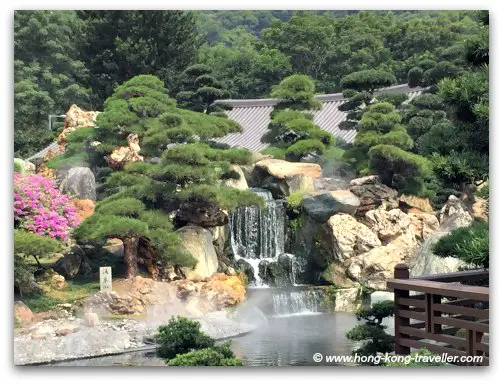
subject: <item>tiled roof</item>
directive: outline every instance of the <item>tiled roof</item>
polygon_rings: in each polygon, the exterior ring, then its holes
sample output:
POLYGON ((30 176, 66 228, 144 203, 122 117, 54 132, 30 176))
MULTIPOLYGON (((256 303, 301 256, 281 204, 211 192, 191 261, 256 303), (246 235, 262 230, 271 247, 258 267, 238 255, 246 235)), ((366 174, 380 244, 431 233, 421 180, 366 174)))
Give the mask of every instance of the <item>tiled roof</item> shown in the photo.
POLYGON ((54 142, 52 143, 40 151, 35 154, 31 156, 26 159, 27 161, 31 161, 39 159, 42 159, 48 152, 52 150, 56 150, 59 148, 59 144, 56 142, 54 142))
MULTIPOLYGON (((229 134, 222 138, 217 139, 216 141, 228 144, 234 147, 243 147, 253 151, 259 151, 269 145, 261 142, 261 138, 265 133, 270 122, 270 115, 278 99, 249 99, 247 100, 219 100, 214 103, 226 104, 233 107, 231 110, 226 111, 227 116, 234 121, 241 125, 243 132, 229 134)), ((345 101, 341 93, 336 94, 328 94, 314 96, 318 100, 322 102, 322 108, 318 111, 310 111, 314 116, 314 123, 324 130, 345 141, 351 143, 355 140, 356 130, 343 130, 339 129, 339 124, 346 119, 346 112, 339 111, 338 107, 345 101)), ((411 88, 406 84, 402 84, 384 89, 375 93, 388 92, 402 92, 407 93, 409 97, 408 101, 415 97, 424 90, 421 88, 411 88)))

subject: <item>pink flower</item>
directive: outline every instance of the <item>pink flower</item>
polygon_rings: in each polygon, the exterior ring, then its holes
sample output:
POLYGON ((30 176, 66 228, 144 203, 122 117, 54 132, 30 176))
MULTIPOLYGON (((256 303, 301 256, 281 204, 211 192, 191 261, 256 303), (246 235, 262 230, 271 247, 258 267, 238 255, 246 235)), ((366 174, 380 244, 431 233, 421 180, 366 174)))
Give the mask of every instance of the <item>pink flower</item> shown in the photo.
POLYGON ((15 226, 31 231, 40 235, 45 235, 60 240, 64 241, 68 240, 71 230, 75 227, 79 225, 80 221, 77 215, 74 207, 68 197, 64 195, 57 189, 54 181, 43 177, 39 175, 22 175, 18 173, 14 173, 14 214, 15 226))

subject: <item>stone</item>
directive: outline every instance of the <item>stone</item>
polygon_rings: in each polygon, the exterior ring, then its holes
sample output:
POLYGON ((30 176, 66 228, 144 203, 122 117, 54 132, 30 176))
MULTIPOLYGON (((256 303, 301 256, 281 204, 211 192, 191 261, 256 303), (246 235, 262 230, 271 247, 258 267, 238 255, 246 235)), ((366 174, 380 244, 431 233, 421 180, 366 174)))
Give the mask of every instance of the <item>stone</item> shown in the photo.
POLYGON ((186 202, 181 204, 176 214, 174 221, 178 227, 181 227, 188 224, 204 227, 205 228, 222 226, 228 224, 228 215, 224 210, 220 209, 217 205, 206 202, 194 201, 186 202))
POLYGON ((50 284, 52 288, 59 290, 65 288, 66 284, 65 278, 62 276, 58 274, 51 276, 50 284))
POLYGON ((321 177, 314 180, 314 189, 317 191, 327 191, 340 190, 347 189, 349 186, 347 181, 343 179, 339 178, 321 177))
POLYGON ((292 282, 290 278, 291 268, 291 259, 289 263, 290 267, 288 267, 288 262, 284 259, 280 264, 279 260, 276 262, 269 262, 264 260, 259 263, 259 276, 263 283, 264 283, 271 287, 275 287, 284 288, 292 285, 292 282))
POLYGON ((354 286, 356 283, 347 276, 346 272, 346 268, 342 265, 335 262, 331 262, 328 266, 322 273, 322 279, 327 282, 335 286, 345 288, 354 286))
POLYGON ((38 326, 35 329, 30 335, 32 339, 38 340, 45 339, 54 335, 55 333, 54 329, 52 326, 43 323, 38 326))
POLYGON ((235 267, 237 271, 243 272, 246 276, 248 280, 249 284, 255 282, 255 272, 253 268, 248 262, 243 259, 238 259, 235 263, 235 267))
POLYGON ((398 198, 399 206, 407 213, 409 213, 409 210, 413 209, 418 210, 422 212, 429 213, 433 213, 434 211, 428 198, 426 197, 423 198, 411 195, 402 195, 398 198))
POLYGON ((210 231, 204 228, 192 225, 189 225, 176 230, 180 237, 182 246, 188 253, 192 255, 197 262, 194 269, 184 268, 182 270, 188 280, 204 280, 217 272, 218 266, 218 258, 213 243, 213 237, 210 231))
POLYGON ((362 297, 362 292, 360 287, 355 287, 351 288, 345 288, 337 290, 335 296, 335 301, 334 312, 356 312, 364 306, 364 301, 362 297))
POLYGON ((440 238, 450 233, 444 230, 442 231, 438 231, 428 237, 425 240, 416 251, 409 261, 410 275, 414 277, 425 275, 456 272, 464 268, 469 267, 470 266, 458 259, 453 257, 441 257, 436 255, 432 252, 432 248, 440 238))
POLYGON ((105 158, 107 162, 110 167, 116 170, 122 169, 126 164, 139 161, 143 161, 145 159, 138 153, 140 152, 139 139, 138 135, 132 133, 127 136, 128 146, 120 147, 114 150, 110 155, 105 158))
POLYGON ((393 209, 388 211, 381 209, 366 211, 365 218, 365 222, 369 223, 369 227, 376 233, 381 241, 385 244, 397 238, 409 230, 413 228, 412 222, 410 217, 399 209, 393 209))
POLYGON ((95 123, 97 117, 100 112, 96 111, 85 111, 78 107, 78 106, 74 104, 67 110, 63 130, 60 134, 57 139, 57 141, 60 145, 66 143, 66 136, 77 129, 87 127, 94 127, 95 123))
POLYGON ((300 192, 305 193, 314 192, 314 181, 312 177, 306 175, 300 174, 290 176, 286 177, 286 183, 288 187, 288 196, 294 193, 298 193, 300 192))
POLYGON ((57 328, 56 328, 55 332, 56 336, 66 336, 71 333, 74 333, 80 330, 80 327, 76 325, 67 323, 62 325, 57 328))
POLYGON ((264 170, 269 174, 274 177, 278 179, 285 179, 286 177, 300 174, 311 177, 313 179, 321 176, 321 168, 319 164, 311 163, 297 163, 276 159, 266 159, 255 162, 255 166, 264 170))
POLYGON ((17 164, 20 169, 20 173, 23 175, 30 175, 35 174, 36 168, 36 167, 32 162, 18 158, 14 158, 14 162, 15 166, 17 164))
POLYGON ((475 197, 475 201, 472 205, 472 211, 473 217, 475 220, 488 222, 488 212, 489 214, 488 208, 488 204, 487 200, 483 199, 484 198, 475 197))
POLYGON ((211 277, 209 281, 204 283, 201 288, 201 297, 210 301, 214 304, 214 308, 218 310, 229 306, 233 306, 242 303, 245 299, 246 289, 244 286, 242 281, 236 276, 230 276, 223 273, 216 273, 211 277))
POLYGON ((422 241, 439 230, 440 226, 439 222, 437 218, 434 214, 427 213, 421 212, 416 213, 408 213, 409 218, 410 217, 414 230, 417 239, 422 241))
POLYGON ((381 183, 378 175, 371 175, 354 179, 350 181, 350 186, 372 185, 381 183))
POLYGON ((386 280, 393 277, 394 269, 395 265, 399 263, 408 263, 415 251, 418 245, 411 225, 406 232, 394 239, 384 246, 376 247, 365 253, 359 255, 351 259, 351 264, 358 264, 357 268, 353 267, 348 269, 348 274, 353 276, 357 275, 358 282, 374 290, 386 290, 386 280))
POLYGON ((23 326, 32 323, 34 315, 30 308, 25 304, 21 301, 16 301, 14 304, 14 315, 20 325, 23 326))
POLYGON ((355 218, 347 214, 337 214, 330 217, 326 225, 323 226, 323 235, 320 239, 325 250, 331 255, 330 259, 342 263, 359 254, 367 252, 376 247, 381 246, 381 242, 378 237, 373 231, 363 224, 358 222, 355 218))
POLYGON ((83 200, 76 199, 78 200, 73 200, 72 199, 71 204, 75 207, 76 213, 81 221, 85 220, 87 217, 91 216, 94 212, 95 207, 95 203, 92 200, 88 199, 81 199, 83 200))
POLYGON ((240 190, 248 190, 248 184, 245 177, 243 170, 237 165, 231 165, 231 170, 235 172, 239 175, 239 178, 233 179, 226 179, 223 184, 228 187, 234 188, 240 190))
POLYGON ((227 249, 230 245, 230 228, 227 224, 222 226, 214 227, 207 228, 212 233, 213 239, 213 244, 217 253, 217 255, 220 261, 224 261, 223 260, 227 251, 227 249))
POLYGON ((198 286, 192 281, 190 280, 180 280, 176 282, 177 290, 177 297, 181 299, 185 299, 194 292, 198 290, 198 286))
POLYGON ((84 315, 83 321, 85 326, 92 327, 99 325, 99 323, 100 323, 98 314, 93 312, 85 312, 84 315))
POLYGON ((108 239, 104 247, 103 248, 107 251, 111 253, 120 258, 122 258, 124 254, 124 245, 122 240, 115 238, 112 238, 108 239))
POLYGON ((469 212, 467 207, 460 199, 453 195, 450 195, 446 203, 440 211, 439 217, 440 227, 447 229, 452 229, 469 226, 473 221, 473 219, 469 212))
POLYGON ((54 270, 59 274, 65 277, 69 278, 75 277, 79 272, 82 262, 82 260, 86 257, 85 254, 81 248, 77 246, 75 246, 61 258, 58 260, 54 266, 54 270))
POLYGON ((356 211, 355 215, 359 217, 363 217, 367 211, 379 208, 381 207, 387 209, 393 209, 398 207, 397 195, 397 191, 379 182, 378 179, 367 176, 368 179, 363 182, 358 179, 352 180, 350 184, 354 185, 349 190, 360 199, 360 205, 356 211))
POLYGON ((89 200, 96 201, 96 188, 95 177, 92 171, 86 167, 74 167, 70 168, 66 176, 62 181, 59 187, 62 193, 69 195, 81 200, 89 200))
POLYGON ((333 215, 337 213, 346 213, 351 215, 355 213, 360 203, 359 199, 354 194, 347 190, 339 190, 323 193, 316 193, 318 192, 311 193, 303 197, 302 204, 309 216, 320 222, 325 222, 333 215))

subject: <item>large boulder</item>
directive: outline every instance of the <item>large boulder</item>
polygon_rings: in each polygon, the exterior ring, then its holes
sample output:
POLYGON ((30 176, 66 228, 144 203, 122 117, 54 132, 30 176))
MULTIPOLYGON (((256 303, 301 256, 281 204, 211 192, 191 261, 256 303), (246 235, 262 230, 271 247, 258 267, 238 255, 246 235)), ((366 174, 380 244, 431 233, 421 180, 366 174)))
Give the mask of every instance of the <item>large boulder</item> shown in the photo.
POLYGON ((416 251, 409 261, 410 272, 411 276, 416 277, 425 275, 456 272, 464 268, 468 267, 468 265, 459 259, 452 257, 441 257, 436 255, 432 252, 432 248, 442 236, 449 235, 449 231, 438 231, 427 238, 416 251))
POLYGON ((216 272, 218 268, 218 258, 213 243, 213 237, 210 231, 201 227, 191 225, 180 228, 177 232, 179 234, 183 248, 197 260, 197 263, 194 269, 184 268, 183 271, 187 279, 192 280, 203 280, 208 278, 216 272))
POLYGON ((66 176, 61 182, 60 187, 61 192, 79 199, 88 199, 96 202, 96 186, 95 177, 92 171, 86 167, 73 167, 68 172, 66 176))
POLYGON ((399 204, 402 209, 407 213, 419 213, 417 212, 433 213, 434 211, 428 198, 426 197, 419 197, 411 195, 401 195, 398 199, 399 204))
POLYGON ((60 145, 66 143, 66 136, 70 133, 78 129, 86 127, 94 127, 95 123, 97 117, 100 112, 94 111, 85 111, 80 108, 74 104, 69 109, 66 114, 63 131, 60 134, 57 139, 57 141, 60 145))
POLYGON ((249 284, 255 282, 255 272, 253 268, 248 262, 243 259, 239 259, 235 262, 234 266, 237 271, 243 272, 246 276, 248 280, 249 284))
POLYGON ((274 177, 278 179, 284 179, 289 176, 299 175, 299 174, 303 175, 308 176, 314 179, 321 176, 321 168, 319 164, 311 163, 298 163, 275 159, 264 159, 256 162, 255 166, 264 170, 269 174, 274 177))
POLYGON ((237 174, 238 178, 226 179, 223 184, 228 187, 229 187, 241 190, 247 190, 248 188, 248 184, 245 177, 243 170, 237 165, 231 165, 231 170, 237 174))
POLYGON ((228 214, 216 205, 200 201, 191 201, 182 203, 179 208, 174 219, 175 224, 180 227, 189 224, 206 228, 222 226, 228 223, 228 214))
POLYGON ((335 286, 343 288, 354 287, 357 283, 349 278, 346 273, 346 268, 341 264, 335 262, 331 262, 323 272, 321 276, 324 282, 327 282, 335 286))
POLYGON ((370 229, 366 226, 347 214, 337 214, 330 217, 326 225, 323 226, 324 234, 321 239, 325 251, 329 253, 330 259, 338 262, 343 263, 355 256, 359 254, 367 252, 376 247, 381 246, 381 242, 377 235, 370 229))
POLYGON ((359 199, 354 194, 347 190, 337 190, 324 193, 314 192, 303 197, 302 204, 309 216, 320 222, 325 222, 333 215, 337 213, 346 213, 352 215, 355 213, 360 204, 359 199))
POLYGON ((84 251, 78 246, 75 246, 61 258, 58 260, 54 266, 54 270, 59 274, 67 278, 71 278, 76 276, 81 268, 82 263, 86 258, 84 251))
POLYGON ((393 209, 388 211, 381 209, 366 211, 365 218, 365 222, 369 224, 369 226, 377 235, 382 242, 386 244, 414 228, 410 217, 399 209, 393 209))
POLYGON ((262 260, 259 264, 259 276, 263 283, 271 287, 277 287, 284 288, 292 285, 291 276, 291 260, 288 261, 286 260, 270 262, 266 260, 262 260))
POLYGON ((29 307, 21 301, 16 301, 14 304, 14 315, 16 320, 21 326, 26 325, 32 323, 34 315, 29 307))
POLYGON ((202 285, 200 292, 200 298, 205 299, 211 302, 217 310, 242 303, 245 300, 246 288, 241 280, 236 276, 230 276, 223 273, 217 273, 212 276, 210 280, 202 285))
POLYGON ((440 229, 440 225, 438 220, 435 215, 430 213, 419 212, 417 213, 408 213, 408 217, 409 216, 414 227, 414 231, 417 239, 421 241, 424 240, 436 232, 440 229))
POLYGON ((314 189, 317 191, 330 191, 347 189, 349 186, 347 181, 343 179, 339 178, 325 177, 321 177, 314 180, 314 189))
POLYGON ((355 179, 350 182, 351 186, 349 190, 360 199, 360 205, 356 211, 355 216, 363 217, 367 211, 376 209, 382 207, 389 209, 398 208, 397 191, 381 183, 380 182, 378 176, 368 176, 363 178, 355 179))
POLYGON ((440 226, 444 229, 452 229, 469 226, 473 221, 468 208, 460 199, 453 195, 450 195, 446 203, 442 208, 440 212, 439 217, 440 226))
POLYGON ((417 247, 417 242, 413 230, 396 238, 384 246, 374 248, 368 252, 359 255, 351 260, 352 264, 348 269, 347 272, 352 278, 358 281, 362 284, 374 290, 386 290, 386 280, 393 277, 395 264, 408 262, 417 247))

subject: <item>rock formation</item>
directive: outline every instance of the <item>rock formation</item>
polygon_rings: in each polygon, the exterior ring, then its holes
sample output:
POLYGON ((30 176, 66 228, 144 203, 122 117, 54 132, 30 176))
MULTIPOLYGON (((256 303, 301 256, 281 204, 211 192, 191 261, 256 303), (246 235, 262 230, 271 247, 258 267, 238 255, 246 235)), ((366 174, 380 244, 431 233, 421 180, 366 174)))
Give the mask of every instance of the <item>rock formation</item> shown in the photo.
POLYGON ((95 177, 92 171, 86 167, 74 167, 69 170, 59 187, 62 193, 72 196, 77 199, 96 201, 96 186, 95 177))
POLYGON ((110 155, 106 157, 106 161, 111 168, 118 170, 123 168, 127 164, 133 162, 139 161, 143 161, 145 159, 139 153, 140 151, 139 138, 137 134, 130 133, 127 138, 128 146, 119 147, 113 151, 110 155))

